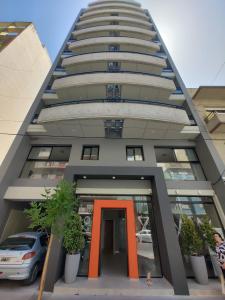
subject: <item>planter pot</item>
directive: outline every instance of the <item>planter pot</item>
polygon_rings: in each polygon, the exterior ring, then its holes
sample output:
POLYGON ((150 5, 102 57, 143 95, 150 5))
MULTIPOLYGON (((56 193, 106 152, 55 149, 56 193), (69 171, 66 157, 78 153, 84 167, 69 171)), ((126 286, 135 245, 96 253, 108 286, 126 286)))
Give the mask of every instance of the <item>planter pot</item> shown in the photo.
POLYGON ((208 284, 208 274, 206 266, 206 264, 204 256, 190 256, 190 260, 193 272, 196 280, 199 284, 206 285, 208 284))
POLYGON ((68 283, 73 283, 76 279, 78 271, 80 259, 80 252, 79 254, 71 255, 67 254, 66 257, 65 267, 64 276, 65 283, 70 284, 68 283))

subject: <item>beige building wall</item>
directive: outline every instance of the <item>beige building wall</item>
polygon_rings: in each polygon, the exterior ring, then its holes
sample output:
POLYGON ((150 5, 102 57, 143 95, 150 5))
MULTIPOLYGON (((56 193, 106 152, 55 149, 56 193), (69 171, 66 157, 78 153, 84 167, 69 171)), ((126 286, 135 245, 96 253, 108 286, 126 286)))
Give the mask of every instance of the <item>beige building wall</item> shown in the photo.
MULTIPOLYGON (((225 112, 225 86, 223 87, 204 87, 204 86, 197 89, 188 89, 188 91, 193 100, 193 102, 199 115, 204 122, 207 115, 208 114, 207 109, 212 109, 224 110, 225 112)), ((222 123, 221 126, 218 131, 218 129, 214 132, 210 133, 210 135, 213 140, 215 146, 225 164, 225 127, 222 123)), ((206 130, 207 128, 207 123, 206 125, 206 130)))
POLYGON ((46 49, 41 43, 33 24, 30 24, 27 28, 20 33, 13 41, 0 52, 0 132, 0 165, 1 165, 9 149, 31 106, 51 66, 51 61, 46 49))

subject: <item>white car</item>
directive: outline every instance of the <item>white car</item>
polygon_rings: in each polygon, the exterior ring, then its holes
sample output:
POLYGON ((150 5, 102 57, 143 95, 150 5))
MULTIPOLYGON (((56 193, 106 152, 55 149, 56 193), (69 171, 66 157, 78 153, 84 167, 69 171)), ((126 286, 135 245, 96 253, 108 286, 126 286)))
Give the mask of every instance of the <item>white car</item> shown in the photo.
POLYGON ((0 279, 17 280, 21 280, 25 284, 32 284, 36 279, 38 274, 42 269, 47 249, 47 236, 45 233, 37 232, 25 232, 10 236, 4 241, 0 245, 0 279))
POLYGON ((146 230, 142 230, 137 233, 136 232, 136 237, 137 237, 139 242, 153 243, 152 242, 151 230, 144 229, 146 230))

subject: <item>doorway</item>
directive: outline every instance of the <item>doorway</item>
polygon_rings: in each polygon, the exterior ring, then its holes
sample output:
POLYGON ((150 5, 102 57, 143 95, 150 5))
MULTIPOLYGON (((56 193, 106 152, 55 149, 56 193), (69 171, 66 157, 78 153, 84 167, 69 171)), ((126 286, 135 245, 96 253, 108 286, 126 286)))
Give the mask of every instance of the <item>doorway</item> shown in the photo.
MULTIPOLYGON (((128 276, 132 279, 139 279, 138 267, 137 252, 136 231, 134 209, 134 204, 132 200, 94 200, 94 207, 92 233, 89 267, 89 271, 88 278, 98 278, 101 272, 101 265, 103 262, 103 274, 107 274, 119 271, 126 274, 126 268, 128 271, 128 276), (127 267, 120 269, 123 264, 121 263, 113 263, 113 259, 117 260, 117 254, 122 254, 120 250, 124 242, 127 246, 125 248, 125 263, 127 260, 127 267), (124 238, 119 244, 119 220, 123 220, 124 224, 124 233, 127 243, 124 238), (105 254, 104 261, 103 257, 102 253, 105 254), (106 255, 110 255, 110 258, 106 255)), ((119 262, 119 255, 118 260, 119 262)))
POLYGON ((126 218, 125 209, 103 209, 102 212, 101 235, 101 242, 100 265, 100 275, 105 276, 105 275, 116 276, 128 276, 127 263, 127 245, 126 218))

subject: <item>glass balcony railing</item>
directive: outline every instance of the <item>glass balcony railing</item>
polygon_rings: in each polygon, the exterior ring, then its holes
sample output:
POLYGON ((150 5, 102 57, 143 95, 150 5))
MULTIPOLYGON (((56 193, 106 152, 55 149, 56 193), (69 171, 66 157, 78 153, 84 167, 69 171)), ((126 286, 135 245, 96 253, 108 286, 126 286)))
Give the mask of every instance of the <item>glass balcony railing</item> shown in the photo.
POLYGON ((20 177, 23 178, 38 179, 42 179, 61 180, 64 176, 64 172, 68 162, 62 161, 27 161, 25 164, 20 177))
POLYGON ((184 163, 171 162, 169 163, 157 163, 157 166, 162 168, 164 173, 165 180, 176 180, 195 181, 204 181, 206 180, 202 169, 200 164, 198 163, 188 163, 190 162, 184 163))

